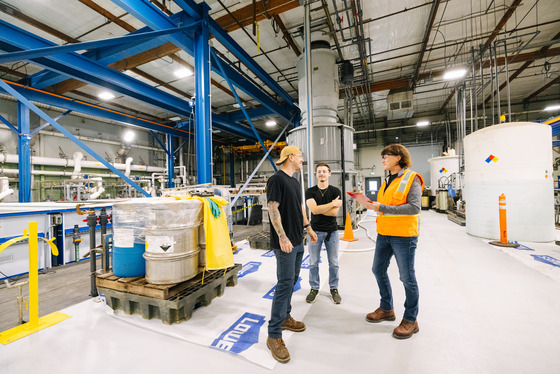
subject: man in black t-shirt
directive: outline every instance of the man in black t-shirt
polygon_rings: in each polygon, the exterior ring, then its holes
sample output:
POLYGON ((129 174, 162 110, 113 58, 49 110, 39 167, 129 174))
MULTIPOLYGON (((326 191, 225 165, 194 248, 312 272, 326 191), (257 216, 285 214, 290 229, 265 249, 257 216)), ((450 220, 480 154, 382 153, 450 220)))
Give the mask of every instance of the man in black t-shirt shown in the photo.
POLYGON ((301 186, 298 180, 293 177, 294 172, 301 172, 303 157, 300 149, 294 146, 286 146, 282 151, 277 165, 282 165, 282 169, 273 175, 267 182, 267 200, 271 229, 271 246, 275 254, 277 266, 277 282, 272 303, 271 317, 268 327, 268 333, 267 346, 271 351, 273 357, 280 362, 286 362, 290 360, 290 355, 282 339, 282 330, 288 330, 298 332, 305 330, 305 323, 294 320, 291 316, 291 299, 294 286, 298 279, 303 256, 303 229, 306 229, 312 243, 316 241, 317 237, 309 223, 303 203, 301 186))
POLYGON ((338 228, 336 217, 342 203, 340 199, 341 193, 339 189, 333 186, 329 185, 329 178, 331 175, 331 170, 329 165, 325 163, 318 163, 316 167, 316 176, 319 184, 306 190, 305 196, 307 205, 312 213, 311 226, 316 233, 318 238, 317 242, 309 244, 309 281, 311 289, 309 294, 306 299, 307 303, 312 303, 316 301, 320 286, 319 271, 320 252, 323 242, 325 243, 329 265, 329 283, 331 300, 336 304, 340 304, 341 300, 338 290, 338 282, 339 278, 338 271, 338 253, 339 245, 338 228))

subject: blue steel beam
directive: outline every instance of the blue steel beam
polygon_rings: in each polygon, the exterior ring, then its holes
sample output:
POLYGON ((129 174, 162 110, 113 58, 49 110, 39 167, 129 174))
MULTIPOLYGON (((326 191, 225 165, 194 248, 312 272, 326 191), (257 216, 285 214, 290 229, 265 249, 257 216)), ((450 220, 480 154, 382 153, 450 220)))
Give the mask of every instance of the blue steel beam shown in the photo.
MULTIPOLYGON (((237 87, 269 109, 288 120, 292 118, 294 113, 300 111, 290 98, 288 105, 288 109, 280 105, 267 94, 250 82, 233 68, 220 59, 227 74, 237 87)), ((113 2, 144 23, 152 29, 164 29, 176 27, 175 21, 168 17, 147 0, 113 0, 113 2)), ((195 54, 194 42, 185 43, 185 40, 177 40, 175 35, 169 35, 168 38, 176 45, 184 50, 192 56, 195 54)), ((215 68, 217 62, 212 57, 212 70, 221 75, 221 72, 215 68)), ((196 12, 202 17, 202 10, 196 12)), ((188 35, 183 39, 191 39, 188 35)), ((187 18, 186 14, 183 18, 187 18)))
POLYGON ((11 130, 17 134, 19 134, 19 133, 18 129, 14 126, 6 119, 1 115, 0 116, 0 121, 1 121, 11 130))
MULTIPOLYGON (((113 110, 106 109, 100 106, 69 98, 59 95, 49 93, 31 88, 25 87, 17 83, 1 80, 8 84, 16 91, 30 100, 85 114, 109 119, 118 122, 126 123, 146 129, 151 129, 159 132, 170 133, 177 136, 184 137, 190 136, 190 133, 184 130, 176 129, 170 126, 163 125, 152 121, 146 120, 113 110)), ((1 93, 5 91, 0 88, 1 93)))
POLYGON ((19 180, 19 202, 22 203, 31 202, 31 148, 30 143, 32 136, 29 134, 30 130, 30 114, 29 109, 22 103, 18 101, 18 127, 19 131, 18 142, 18 166, 19 170, 18 174, 19 180))
POLYGON ((139 41, 150 39, 164 35, 182 32, 194 27, 199 22, 192 22, 187 25, 164 30, 153 31, 118 37, 87 42, 75 43, 63 45, 58 45, 8 53, 0 54, 0 64, 10 62, 22 60, 27 60, 42 57, 88 49, 99 48, 99 49, 115 45, 124 45, 129 46, 133 45, 139 41))
MULTIPOLYGON (((183 116, 187 116, 191 113, 186 110, 188 103, 183 100, 110 68, 90 60, 85 57, 75 53, 67 53, 32 60, 38 63, 47 61, 47 67, 65 74, 70 70, 74 76, 88 83, 103 87, 157 106, 183 116), (55 63, 51 65, 51 61, 55 63)), ((0 20, 0 40, 17 48, 23 49, 38 48, 55 45, 50 42, 0 20)))
POLYGON ((211 183, 213 178, 212 171, 212 158, 211 127, 212 120, 211 103, 211 95, 210 82, 211 78, 210 67, 210 48, 209 44, 210 34, 208 24, 209 15, 208 14, 209 7, 203 2, 203 13, 202 17, 203 21, 199 28, 196 29, 194 37, 195 43, 195 52, 194 56, 195 64, 195 90, 196 94, 195 117, 195 128, 197 159, 197 184, 211 183))
MULTIPOLYGON (((95 49, 85 52, 83 56, 100 63, 106 65, 122 60, 157 47, 169 42, 167 39, 159 37, 132 46, 126 45, 119 45, 107 48, 95 49)), ((45 69, 26 78, 22 79, 23 83, 30 86, 41 89, 56 84, 70 77, 45 69)), ((180 12, 169 17, 177 24, 181 21, 185 13, 180 12)), ((149 27, 145 27, 128 34, 131 35, 151 31, 149 27)))
MULTIPOLYGON (((88 146, 77 138, 67 130, 38 108, 27 99, 2 80, 0 80, 0 87, 17 99, 20 106, 25 105, 29 117, 28 109, 36 113, 39 117, 48 122, 55 128, 87 152, 114 173, 123 179, 144 195, 147 197, 152 197, 138 185, 119 170, 109 163, 102 157, 96 153, 88 146)), ((22 167, 27 167, 27 171, 29 174, 29 195, 30 193, 30 185, 31 165, 30 146, 28 150, 20 148, 18 151, 19 155, 20 179, 20 202, 27 202, 22 200, 21 191, 21 175, 22 167), (22 166, 22 159, 24 163, 26 155, 21 155, 22 152, 29 152, 28 165, 22 166)), ((27 125, 27 130, 23 127, 21 127, 21 119, 20 121, 20 138, 27 135, 27 144, 29 144, 31 138, 25 131, 29 132, 29 122, 27 125)))
MULTIPOLYGON (((51 123, 46 122, 32 131, 30 132, 31 136, 35 135, 37 133, 43 129, 51 125, 49 124, 51 123)), ((60 115, 54 118, 54 120, 58 122, 58 120, 71 113, 72 112, 71 110, 67 110, 67 111, 60 115)))
MULTIPOLYGON (((262 146, 263 150, 267 150, 266 146, 259 135, 248 114, 244 107, 242 102, 237 93, 235 88, 229 78, 224 72, 221 64, 218 60, 218 66, 222 72, 226 80, 240 107, 251 127, 258 140, 262 146)), ((268 158, 275 172, 277 171, 276 165, 268 152, 268 158)), ((212 56, 216 57, 213 48, 211 50, 212 56)))
POLYGON ((165 152, 168 155, 166 156, 170 156, 170 152, 153 131, 150 130, 150 132, 153 137, 165 152))
MULTIPOLYGON (((118 122, 126 123, 135 126, 164 133, 169 133, 175 136, 186 138, 192 138, 192 134, 185 130, 147 120, 96 105, 63 96, 50 93, 27 87, 17 83, 5 80, 3 81, 9 84, 18 92, 30 100, 72 111, 109 119, 118 122)), ((256 138, 250 130, 240 125, 227 120, 217 115, 213 115, 213 121, 217 129, 241 137, 256 141, 256 138)), ((5 91, 0 88, 0 93, 5 91)), ((14 127, 15 132, 18 132, 14 127)))
MULTIPOLYGON (((209 23, 210 31, 219 42, 223 45, 231 52, 277 94, 281 97, 288 103, 292 103, 293 100, 289 94, 267 73, 256 62, 236 41, 214 20, 210 18, 209 23)), ((175 3, 188 13, 195 19, 201 19, 203 13, 200 5, 191 0, 175 0, 175 3)))
POLYGON ((175 188, 173 178, 174 180, 174 164, 175 158, 173 148, 173 136, 169 134, 167 134, 167 151, 168 155, 167 159, 168 179, 168 188, 173 188, 174 186, 175 188))
MULTIPOLYGON (((275 114, 267 108, 263 107, 259 107, 261 108, 249 109, 251 110, 245 110, 248 114, 251 119, 267 116, 275 114)), ((231 113, 226 116, 229 121, 235 122, 243 120, 245 120, 245 115, 242 110, 232 113, 231 113)))

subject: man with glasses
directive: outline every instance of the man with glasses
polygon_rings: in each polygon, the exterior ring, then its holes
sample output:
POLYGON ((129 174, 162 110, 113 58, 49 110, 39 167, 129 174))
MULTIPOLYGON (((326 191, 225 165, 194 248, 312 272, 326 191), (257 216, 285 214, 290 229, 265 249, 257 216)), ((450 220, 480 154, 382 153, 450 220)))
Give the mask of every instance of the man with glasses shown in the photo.
POLYGON ((338 291, 338 282, 339 278, 338 271, 338 250, 339 246, 338 227, 336 216, 342 204, 341 193, 339 189, 333 186, 329 185, 329 178, 331 175, 331 167, 326 163, 318 163, 316 166, 317 185, 306 190, 305 196, 307 205, 312 213, 311 220, 311 226, 316 233, 318 238, 317 242, 309 244, 309 281, 311 289, 306 299, 307 304, 315 302, 319 291, 320 284, 319 269, 320 253, 323 241, 325 244, 329 266, 329 283, 331 300, 336 304, 340 304, 342 299, 338 291))
POLYGON ((302 194, 300 182, 292 176, 296 172, 301 172, 303 161, 302 153, 298 147, 292 146, 286 146, 281 152, 280 158, 276 165, 282 165, 282 169, 269 178, 267 185, 267 200, 271 229, 271 246, 275 254, 277 267, 277 283, 272 303, 271 314, 271 319, 269 320, 267 346, 276 360, 284 363, 290 361, 290 355, 282 339, 282 330, 300 332, 305 330, 305 323, 294 320, 291 316, 291 299, 294 285, 298 281, 303 255, 303 229, 306 229, 312 243, 317 241, 317 236, 310 226, 303 204, 302 194))

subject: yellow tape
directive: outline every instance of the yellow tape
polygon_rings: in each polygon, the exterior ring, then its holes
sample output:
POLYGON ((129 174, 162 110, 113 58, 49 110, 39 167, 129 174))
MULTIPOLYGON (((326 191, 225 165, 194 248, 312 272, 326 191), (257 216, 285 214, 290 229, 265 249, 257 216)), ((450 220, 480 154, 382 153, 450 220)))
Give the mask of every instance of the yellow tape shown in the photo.
POLYGON ((239 209, 235 211, 232 211, 232 214, 236 213, 241 211, 252 207, 257 205, 261 205, 262 203, 263 202, 260 202, 253 204, 249 206, 239 209))

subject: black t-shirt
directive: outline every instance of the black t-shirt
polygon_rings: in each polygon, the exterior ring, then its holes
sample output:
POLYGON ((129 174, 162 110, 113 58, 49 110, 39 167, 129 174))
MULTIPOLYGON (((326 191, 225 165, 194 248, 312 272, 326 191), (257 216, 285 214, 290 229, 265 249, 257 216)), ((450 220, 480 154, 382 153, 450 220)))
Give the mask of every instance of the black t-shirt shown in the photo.
MULTIPOLYGON (((302 194, 300 182, 296 179, 291 177, 281 170, 280 170, 267 180, 267 202, 279 202, 279 211, 281 218, 284 231, 294 247, 303 243, 303 225, 302 202, 302 194)), ((280 249, 279 238, 272 224, 272 218, 270 221, 271 243, 272 248, 280 249)))
MULTIPOLYGON (((314 186, 306 190, 305 197, 306 201, 313 198, 318 206, 326 204, 341 196, 341 193, 339 189, 330 185, 324 190, 319 189, 318 186, 314 186)), ((338 228, 336 217, 328 216, 322 214, 316 215, 312 214, 311 219, 311 225, 314 231, 329 232, 336 231, 338 228)))

